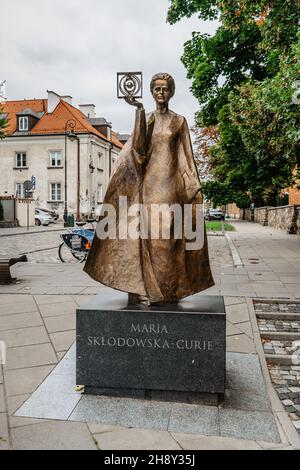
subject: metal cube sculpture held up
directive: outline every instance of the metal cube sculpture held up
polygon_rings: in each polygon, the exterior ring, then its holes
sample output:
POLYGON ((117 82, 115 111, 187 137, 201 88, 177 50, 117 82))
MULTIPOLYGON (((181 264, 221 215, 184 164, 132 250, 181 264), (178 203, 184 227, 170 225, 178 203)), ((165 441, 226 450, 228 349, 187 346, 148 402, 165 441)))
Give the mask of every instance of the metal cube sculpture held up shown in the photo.
POLYGON ((119 99, 124 98, 128 96, 131 96, 135 98, 142 98, 142 72, 117 72, 117 95, 119 99))

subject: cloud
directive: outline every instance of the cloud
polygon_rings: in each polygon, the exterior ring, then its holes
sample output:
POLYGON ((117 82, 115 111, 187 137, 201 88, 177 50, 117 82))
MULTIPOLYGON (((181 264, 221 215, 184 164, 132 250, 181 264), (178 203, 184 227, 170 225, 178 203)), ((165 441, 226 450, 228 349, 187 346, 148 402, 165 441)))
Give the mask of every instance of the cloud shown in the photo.
POLYGON ((149 83, 153 73, 166 71, 174 76, 176 83, 176 94, 170 106, 173 110, 187 117, 189 124, 193 125, 193 116, 199 106, 189 90, 191 84, 186 78, 186 72, 180 60, 184 42, 190 38, 192 31, 213 32, 217 26, 216 22, 204 23, 195 17, 184 20, 173 26, 166 23, 168 0, 28 0, 11 0, 1 5, 0 54, 0 79, 6 79, 8 99, 39 98, 46 97, 46 90, 51 89, 61 94, 71 94, 75 105, 84 102, 94 102, 98 116, 103 116, 113 123, 113 128, 122 132, 129 132, 133 125, 134 109, 116 97, 116 73, 120 71, 139 70, 143 72, 144 86, 144 104, 147 111, 153 110, 153 102, 149 89, 149 83))

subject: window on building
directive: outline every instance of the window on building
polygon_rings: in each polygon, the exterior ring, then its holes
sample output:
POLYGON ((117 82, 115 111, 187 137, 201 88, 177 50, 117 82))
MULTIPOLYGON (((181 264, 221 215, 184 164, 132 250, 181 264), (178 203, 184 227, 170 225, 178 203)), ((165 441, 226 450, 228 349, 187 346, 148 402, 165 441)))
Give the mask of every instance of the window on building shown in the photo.
POLYGON ((102 203, 103 201, 103 186, 102 184, 98 184, 97 193, 97 201, 98 203, 102 203))
POLYGON ((21 116, 23 117, 19 117, 19 131, 27 131, 28 129, 28 117, 26 116, 21 116))
POLYGON ((27 166, 27 162, 26 153, 16 153, 16 167, 21 167, 19 168, 25 167, 27 166))
POLYGON ((24 183, 16 183, 16 187, 15 194, 16 192, 16 197, 20 198, 24 198, 25 196, 24 183))
POLYGON ((50 186, 50 200, 53 201, 61 201, 61 183, 51 183, 50 186))
POLYGON ((61 166, 62 164, 62 158, 61 151, 51 151, 49 152, 50 156, 50 166, 53 167, 61 166))
POLYGON ((98 164, 97 166, 98 170, 103 170, 104 168, 103 158, 104 159, 103 153, 99 152, 98 153, 98 164))

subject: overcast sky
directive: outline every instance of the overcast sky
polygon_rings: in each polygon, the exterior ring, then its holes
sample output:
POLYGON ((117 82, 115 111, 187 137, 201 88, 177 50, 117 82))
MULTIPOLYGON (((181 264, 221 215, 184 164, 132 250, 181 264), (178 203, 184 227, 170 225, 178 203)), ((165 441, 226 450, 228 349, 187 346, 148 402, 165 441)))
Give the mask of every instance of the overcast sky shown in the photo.
POLYGON ((143 101, 147 111, 151 111, 154 106, 149 89, 149 83, 153 74, 159 72, 167 72, 173 75, 176 83, 176 93, 169 108, 187 117, 190 126, 193 126, 193 117, 198 108, 197 102, 189 91, 190 83, 186 78, 186 71, 180 60, 184 42, 190 38, 193 31, 212 33, 216 28, 216 22, 202 22, 195 16, 173 25, 166 23, 169 0, 11 0, 1 3, 0 52, 0 80, 6 79, 6 95, 9 100, 40 98, 46 98, 46 90, 52 90, 62 95, 71 94, 75 106, 81 103, 95 103, 97 116, 102 116, 112 123, 114 129, 120 132, 132 132, 134 109, 116 97, 116 72, 121 71, 142 71, 144 80, 143 101))

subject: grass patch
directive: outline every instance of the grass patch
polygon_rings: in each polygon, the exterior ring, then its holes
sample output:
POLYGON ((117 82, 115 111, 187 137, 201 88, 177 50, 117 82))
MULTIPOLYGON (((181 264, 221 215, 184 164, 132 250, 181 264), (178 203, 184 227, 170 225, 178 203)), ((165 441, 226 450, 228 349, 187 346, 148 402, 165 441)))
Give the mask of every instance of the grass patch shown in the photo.
MULTIPOLYGON (((205 223, 207 231, 221 231, 222 229, 222 225, 221 221, 209 221, 205 223)), ((235 231, 235 228, 230 224, 226 222, 224 222, 224 227, 225 231, 235 231)))

